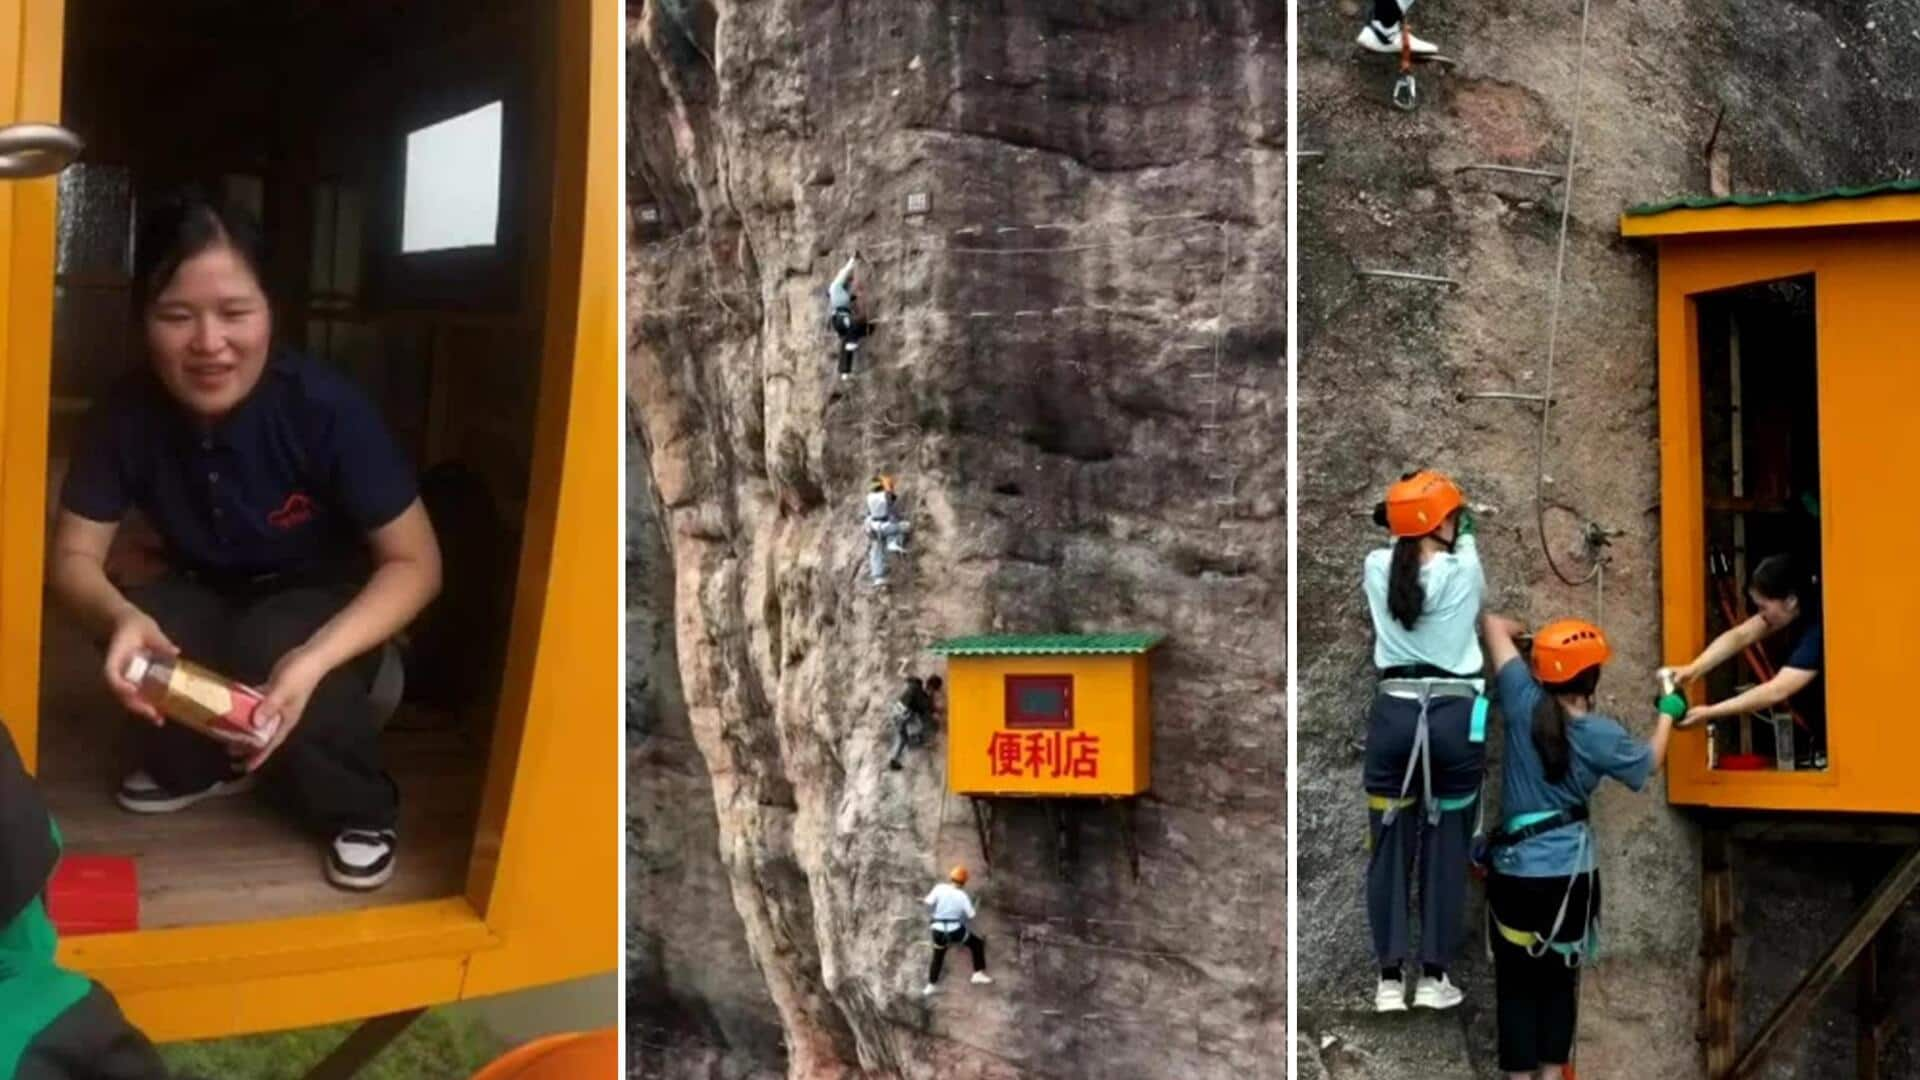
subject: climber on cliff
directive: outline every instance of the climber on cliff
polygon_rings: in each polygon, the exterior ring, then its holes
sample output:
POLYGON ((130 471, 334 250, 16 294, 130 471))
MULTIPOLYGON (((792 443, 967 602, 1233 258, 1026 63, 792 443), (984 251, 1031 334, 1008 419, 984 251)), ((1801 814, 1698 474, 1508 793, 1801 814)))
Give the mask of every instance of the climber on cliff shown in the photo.
POLYGON ((873 586, 883 587, 888 584, 889 554, 906 553, 905 541, 911 530, 909 523, 899 517, 891 476, 877 475, 871 479, 865 502, 865 531, 868 538, 870 575, 873 586))
POLYGON ((1416 1006, 1442 1010, 1459 1005, 1463 993, 1449 981, 1448 970, 1461 945, 1470 844, 1484 768, 1483 659, 1475 627, 1486 585, 1463 495, 1445 475, 1419 470, 1394 483, 1375 510, 1375 522, 1388 528, 1395 541, 1367 555, 1362 582, 1375 633, 1374 660, 1381 679, 1368 716, 1363 774, 1370 820, 1366 903, 1379 974, 1375 999, 1376 1012, 1406 1010, 1406 965, 1414 959, 1409 923, 1412 890, 1409 876, 1418 852, 1421 882, 1421 970, 1411 1001, 1416 1006))
POLYGON ((1548 623, 1533 636, 1530 668, 1514 642, 1523 630, 1519 622, 1489 613, 1482 622, 1505 730, 1500 827, 1489 837, 1488 926, 1495 967, 1499 1064, 1508 1077, 1559 1080, 1571 1058, 1577 1017, 1579 967, 1596 946, 1602 894, 1588 805, 1595 790, 1609 777, 1637 792, 1663 764, 1674 719, 1661 711, 1649 741, 1636 740, 1618 722, 1595 711, 1595 690, 1611 651, 1600 628, 1573 618, 1548 623))
POLYGON ((888 765, 889 770, 901 770, 901 756, 909 745, 918 746, 923 744, 927 732, 932 728, 934 705, 932 694, 938 694, 944 683, 938 675, 923 679, 918 676, 907 677, 905 689, 892 705, 889 716, 893 733, 888 765))
POLYGON ((971 930, 970 922, 977 914, 976 908, 964 889, 969 874, 964 866, 954 866, 947 881, 936 884, 923 901, 930 907, 933 952, 923 996, 930 996, 935 993, 942 974, 946 951, 952 945, 965 944, 969 951, 973 967, 971 982, 975 984, 989 984, 993 981, 986 971, 985 939, 971 930))
POLYGON ((858 256, 855 252, 840 269, 828 288, 829 324, 838 336, 840 344, 837 358, 839 377, 843 381, 851 378, 855 355, 862 340, 871 333, 873 323, 856 313, 857 299, 853 292, 853 276, 858 256))
POLYGON ((1402 49, 1401 34, 1406 32, 1411 53, 1417 56, 1430 56, 1438 53, 1438 47, 1411 34, 1403 25, 1403 16, 1413 5, 1416 0, 1371 0, 1371 19, 1360 32, 1357 42, 1364 49, 1381 54, 1399 54, 1402 49))
POLYGON ((0 724, 0 1061, 4 1076, 48 1080, 165 1080, 167 1073, 151 1042, 127 1021, 109 991, 88 978, 60 967, 56 959, 57 933, 47 913, 46 889, 61 852, 61 840, 38 789, 26 771, 4 724, 0 724))

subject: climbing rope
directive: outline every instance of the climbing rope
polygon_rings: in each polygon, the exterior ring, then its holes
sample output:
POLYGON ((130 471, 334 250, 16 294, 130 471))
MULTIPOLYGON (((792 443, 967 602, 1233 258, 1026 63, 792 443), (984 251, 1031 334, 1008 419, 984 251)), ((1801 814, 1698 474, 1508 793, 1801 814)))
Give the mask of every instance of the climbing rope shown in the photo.
POLYGON ((1565 187, 1559 228, 1555 275, 1550 304, 1549 333, 1536 460, 1535 506, 1537 527, 1543 552, 1551 570, 1565 585, 1578 586, 1597 580, 1603 560, 1596 556, 1586 576, 1578 579, 1570 577, 1560 568, 1547 537, 1545 523, 1548 506, 1545 491, 1555 368, 1571 208, 1575 192, 1576 157, 1581 114, 1584 103, 1584 78, 1587 58, 1590 0, 1582 0, 1581 25, 1576 67, 1576 83, 1568 149, 1565 161, 1565 187))

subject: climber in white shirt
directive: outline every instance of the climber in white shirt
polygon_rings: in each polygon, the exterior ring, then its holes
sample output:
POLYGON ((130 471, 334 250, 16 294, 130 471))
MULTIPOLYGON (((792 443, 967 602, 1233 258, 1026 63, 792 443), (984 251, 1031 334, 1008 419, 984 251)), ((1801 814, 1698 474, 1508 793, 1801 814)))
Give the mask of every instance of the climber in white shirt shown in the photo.
POLYGON ((973 969, 971 983, 988 985, 993 981, 986 973, 985 939, 970 930, 970 920, 976 916, 976 908, 963 887, 969 878, 965 866, 954 866, 947 881, 936 884, 923 901, 930 907, 933 953, 927 983, 923 989, 923 997, 934 994, 942 974, 946 951, 952 945, 965 944, 970 953, 973 969))
POLYGON ((906 553, 905 541, 910 531, 910 524, 897 515, 891 477, 877 474, 871 481, 865 501, 865 517, 864 528, 869 543, 869 565, 872 584, 881 587, 887 586, 889 555, 906 553))
POLYGON ((841 380, 849 379, 852 374, 853 361, 861 340, 871 332, 872 324, 856 313, 857 299, 852 291, 854 270, 858 258, 856 254, 848 259, 830 284, 828 290, 829 324, 839 337, 838 369, 841 380))

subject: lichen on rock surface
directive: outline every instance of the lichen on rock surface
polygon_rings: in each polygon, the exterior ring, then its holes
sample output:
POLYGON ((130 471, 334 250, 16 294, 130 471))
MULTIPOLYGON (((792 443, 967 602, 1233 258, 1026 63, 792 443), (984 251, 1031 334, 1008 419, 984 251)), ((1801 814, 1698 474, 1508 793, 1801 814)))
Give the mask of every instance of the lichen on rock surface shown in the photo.
POLYGON ((647 846, 631 860, 636 1052, 646 1075, 1282 1077, 1286 1057, 1285 12, 1266 0, 1003 3, 658 0, 629 8, 630 392, 639 470, 629 496, 652 499, 659 546, 638 561, 628 600, 675 659, 673 678, 646 676, 653 729, 639 733, 628 786, 647 846), (1041 806, 1001 804, 993 820, 989 867, 965 799, 945 794, 942 738, 887 770, 885 712, 905 673, 939 671, 928 644, 959 633, 1153 630, 1169 638, 1152 660, 1153 786, 1134 808, 1140 876, 1133 877, 1117 807, 1069 807, 1067 858, 1041 806), (918 995, 928 956, 922 894, 951 863, 972 866, 995 985, 967 985, 962 955, 930 1004, 918 995), (861 499, 873 471, 895 475, 914 539, 885 593, 867 585, 861 499), (857 249, 856 293, 878 323, 850 383, 835 379, 823 294, 834 269, 857 249))

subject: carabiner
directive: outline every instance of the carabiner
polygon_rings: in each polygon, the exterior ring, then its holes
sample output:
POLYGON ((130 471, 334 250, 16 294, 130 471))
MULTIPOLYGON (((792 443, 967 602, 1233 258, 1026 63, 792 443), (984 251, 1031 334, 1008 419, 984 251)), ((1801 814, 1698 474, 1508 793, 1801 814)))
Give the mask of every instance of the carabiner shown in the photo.
POLYGON ((1414 74, 1406 73, 1399 76, 1393 87, 1392 100, 1394 105, 1404 111, 1413 111, 1417 104, 1417 89, 1414 74))

